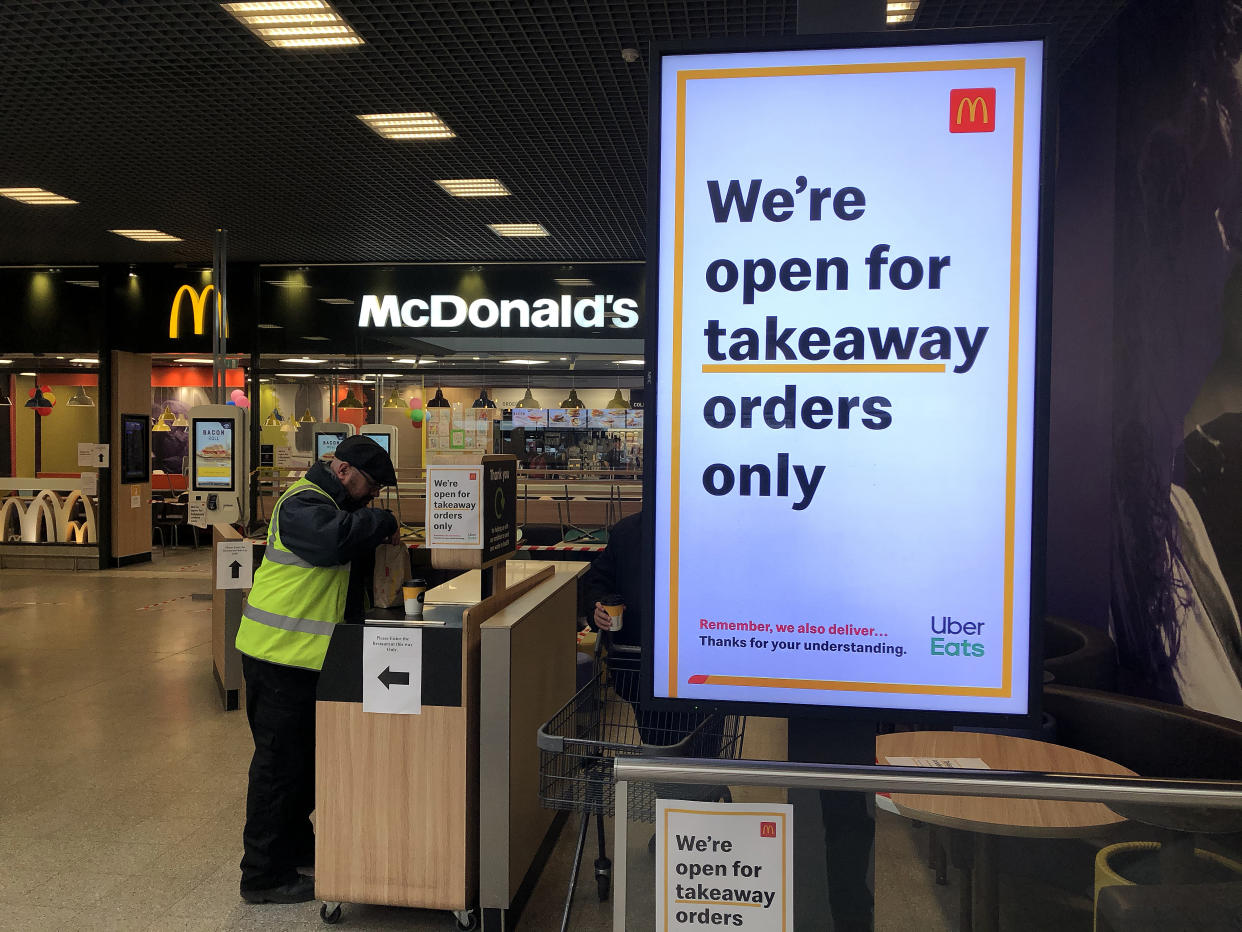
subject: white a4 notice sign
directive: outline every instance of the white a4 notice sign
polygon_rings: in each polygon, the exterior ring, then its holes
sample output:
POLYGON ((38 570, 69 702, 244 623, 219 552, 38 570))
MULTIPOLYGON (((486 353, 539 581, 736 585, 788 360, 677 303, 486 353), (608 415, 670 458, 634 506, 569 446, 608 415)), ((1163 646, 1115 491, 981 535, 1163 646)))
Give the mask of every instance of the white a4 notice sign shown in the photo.
POLYGON ((794 929, 793 906, 793 854, 792 837, 793 807, 788 804, 736 804, 688 802, 658 798, 656 838, 656 895, 658 932, 680 932, 714 927, 742 929, 752 932, 790 932, 794 929))
POLYGON ((659 141, 652 158, 658 190, 655 462, 652 512, 654 693, 657 697, 975 714, 1026 715, 1037 462, 1037 303, 1044 54, 1041 40, 905 46, 740 52, 662 52, 658 61, 659 141), (745 583, 721 585, 719 567, 746 568, 745 583))

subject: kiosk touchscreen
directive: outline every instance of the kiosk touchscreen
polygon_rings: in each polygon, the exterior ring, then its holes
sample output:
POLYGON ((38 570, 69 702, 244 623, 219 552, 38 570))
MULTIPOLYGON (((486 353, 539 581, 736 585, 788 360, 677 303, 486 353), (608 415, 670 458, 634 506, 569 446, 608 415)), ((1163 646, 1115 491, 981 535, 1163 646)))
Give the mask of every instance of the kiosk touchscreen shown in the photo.
POLYGON ((399 467, 397 427, 388 425, 364 425, 361 429, 360 433, 376 442, 387 452, 395 467, 399 467))
POLYGON ((244 522, 247 473, 246 462, 246 412, 233 405, 206 405, 193 408, 190 413, 190 501, 192 508, 196 505, 204 507, 208 524, 227 524, 244 522))
POLYGON ((315 457, 317 461, 326 459, 333 455, 337 445, 355 432, 353 425, 343 423, 323 422, 317 426, 314 433, 315 443, 315 457))

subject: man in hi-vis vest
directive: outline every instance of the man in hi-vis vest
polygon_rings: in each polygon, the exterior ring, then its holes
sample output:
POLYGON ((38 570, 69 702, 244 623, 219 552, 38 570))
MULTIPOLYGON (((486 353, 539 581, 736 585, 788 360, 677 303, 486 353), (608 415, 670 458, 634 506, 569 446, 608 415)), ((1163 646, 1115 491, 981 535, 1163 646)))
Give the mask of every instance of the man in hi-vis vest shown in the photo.
POLYGON ((377 544, 398 541, 398 523, 390 511, 366 507, 382 487, 397 482, 389 454, 367 436, 351 436, 340 443, 332 460, 317 463, 282 495, 273 510, 264 557, 244 606, 235 645, 243 655, 247 715, 256 747, 249 772, 240 894, 249 903, 296 903, 313 899, 313 880, 297 870, 314 864, 314 836, 309 817, 314 807, 315 708, 316 686, 334 626, 341 621, 361 622, 371 572, 350 571, 353 560, 369 568, 377 544))

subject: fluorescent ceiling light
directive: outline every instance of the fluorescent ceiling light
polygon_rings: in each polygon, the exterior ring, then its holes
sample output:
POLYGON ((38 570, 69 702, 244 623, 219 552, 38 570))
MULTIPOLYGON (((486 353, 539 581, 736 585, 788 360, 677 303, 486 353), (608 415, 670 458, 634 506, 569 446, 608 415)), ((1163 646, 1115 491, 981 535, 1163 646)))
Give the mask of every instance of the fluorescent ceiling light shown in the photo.
POLYGON ((888 0, 886 14, 887 23, 891 25, 912 22, 919 7, 921 0, 888 0))
POLYGON ((43 189, 35 187, 7 187, 0 189, 0 195, 26 204, 44 206, 52 206, 75 205, 79 202, 43 189))
POLYGON ((279 362, 287 363, 310 364, 319 364, 328 361, 324 359, 309 358, 307 357, 282 358, 279 362))
POLYGON ((301 280, 296 279, 292 280, 265 280, 263 283, 280 287, 303 288, 310 288, 309 284, 301 280))
POLYGON ((475 197, 506 196, 512 194, 505 185, 496 179, 444 179, 435 183, 449 194, 456 197, 475 197))
POLYGON ((614 360, 615 364, 622 365, 631 365, 640 366, 645 364, 645 359, 623 359, 621 360, 614 360))
POLYGON ((306 340, 328 342, 330 338, 325 337, 315 335, 317 336, 303 336, 302 339, 306 340))
POLYGON ((312 377, 312 373, 278 373, 278 377, 289 378, 308 378, 312 377))
POLYGON ((209 359, 192 357, 178 357, 172 361, 179 363, 205 365, 213 365, 213 360, 209 359))
POLYGON ((399 364, 422 365, 427 365, 434 364, 435 360, 431 359, 425 359, 421 360, 413 358, 398 358, 391 361, 399 364))
POLYGON ((526 365, 536 365, 545 364, 548 360, 516 359, 510 359, 501 361, 505 364, 526 365))
POLYGON ((345 383, 352 384, 371 385, 375 384, 374 380, 368 379, 347 379, 345 383))
POLYGON ((539 223, 495 223, 487 225, 493 232, 502 237, 539 237, 548 236, 549 232, 539 223))
POLYGON ((97 358, 76 357, 69 360, 71 363, 84 364, 98 365, 99 361, 97 358))
POLYGON ((238 2, 222 4, 223 8, 272 48, 319 48, 363 45, 364 41, 340 15, 324 0, 259 0, 259 2, 238 2))
POLYGON ((282 329, 282 325, 275 324, 269 323, 259 323, 257 326, 261 329, 282 329))
POLYGON ((345 298, 319 298, 318 300, 323 303, 331 305, 352 305, 356 303, 353 299, 345 298))
POLYGON ((18 375, 28 377, 37 377, 37 373, 33 372, 20 372, 18 375))
POLYGON ((99 281, 95 280, 66 280, 66 284, 95 288, 101 287, 99 281))
POLYGON ((554 282, 563 287, 592 287, 594 283, 590 279, 584 278, 555 278, 554 282))
POLYGON ((357 117, 383 138, 397 140, 440 139, 454 138, 456 134, 450 129, 436 113, 430 111, 383 114, 364 114, 357 117))
POLYGON ((182 238, 153 229, 135 229, 131 230, 115 229, 109 232, 142 242, 182 242, 182 238))

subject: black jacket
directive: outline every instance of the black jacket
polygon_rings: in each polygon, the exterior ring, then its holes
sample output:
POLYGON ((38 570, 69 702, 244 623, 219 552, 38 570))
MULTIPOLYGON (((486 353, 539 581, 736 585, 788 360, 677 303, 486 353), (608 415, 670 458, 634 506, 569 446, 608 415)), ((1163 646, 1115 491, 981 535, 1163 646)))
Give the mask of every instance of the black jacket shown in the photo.
POLYGON ((284 547, 314 566, 338 566, 347 563, 351 565, 350 583, 343 621, 359 624, 369 600, 367 596, 373 570, 375 548, 398 529, 397 521, 390 511, 364 507, 349 499, 344 486, 325 464, 321 462, 312 466, 305 478, 327 493, 339 507, 332 507, 319 493, 306 489, 287 498, 280 506, 279 531, 284 547))
POLYGON ((612 593, 621 594, 626 606, 621 631, 613 637, 617 643, 637 646, 641 645, 643 584, 642 547, 642 514, 638 513, 622 519, 611 529, 607 546, 583 576, 582 593, 588 619, 593 616, 595 602, 612 593))

